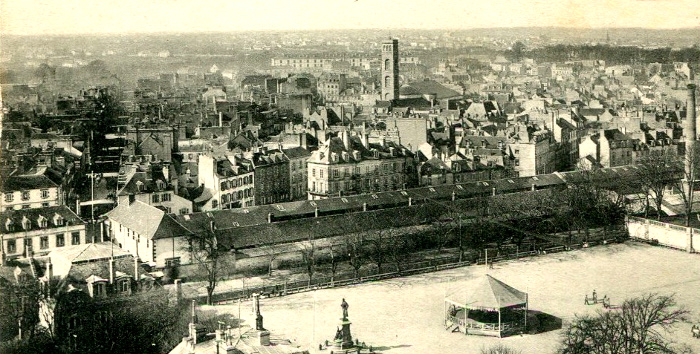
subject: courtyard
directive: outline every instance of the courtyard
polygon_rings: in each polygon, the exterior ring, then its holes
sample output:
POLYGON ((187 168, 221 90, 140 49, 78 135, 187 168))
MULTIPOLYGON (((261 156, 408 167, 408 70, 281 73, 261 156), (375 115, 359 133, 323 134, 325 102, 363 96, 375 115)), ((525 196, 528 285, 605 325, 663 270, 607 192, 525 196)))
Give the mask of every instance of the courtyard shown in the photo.
MULTIPOLYGON (((478 353, 482 349, 501 343, 526 353, 554 353, 559 344, 562 330, 554 330, 534 335, 517 335, 501 339, 452 333, 443 330, 443 297, 457 289, 468 287, 480 277, 488 274, 516 288, 529 294, 530 310, 539 311, 561 319, 565 327, 577 314, 592 313, 597 310, 605 311, 601 305, 584 305, 584 296, 596 290, 599 297, 607 295, 613 305, 621 303, 624 299, 648 293, 675 294, 678 304, 689 310, 692 321, 700 324, 700 255, 632 242, 628 242, 499 263, 492 269, 482 266, 473 266, 347 287, 329 289, 261 300, 261 309, 265 326, 275 336, 291 339, 297 345, 313 349, 326 339, 332 339, 341 313, 340 303, 344 297, 349 304, 349 318, 352 323, 352 336, 384 353, 478 353)), ((700 340, 690 337, 691 324, 679 324, 668 337, 677 342, 687 344, 696 352, 700 352, 700 340)), ((212 307, 216 312, 237 315, 239 306, 232 304, 212 307)), ((245 301, 241 306, 241 313, 244 320, 249 315, 251 304, 245 301)), ((212 310, 205 306, 202 310, 212 310)))

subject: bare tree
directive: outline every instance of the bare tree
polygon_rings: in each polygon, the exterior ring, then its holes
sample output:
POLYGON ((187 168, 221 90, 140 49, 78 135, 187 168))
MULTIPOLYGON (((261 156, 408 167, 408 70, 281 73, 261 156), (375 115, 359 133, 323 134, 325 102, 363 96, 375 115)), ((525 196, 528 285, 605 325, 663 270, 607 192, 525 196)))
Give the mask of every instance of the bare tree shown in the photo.
POLYGON ((333 240, 329 240, 329 248, 328 246, 329 251, 331 271, 331 283, 334 284, 338 266, 340 262, 340 253, 338 249, 336 249, 340 246, 334 245, 333 240))
POLYGON ((349 263, 354 270, 354 278, 358 278, 360 269, 365 263, 366 256, 364 248, 364 241, 362 235, 354 233, 345 235, 344 240, 349 263))
POLYGON ((409 235, 399 235, 399 236, 391 238, 387 240, 388 245, 387 249, 388 251, 388 255, 391 260, 396 266, 398 273, 400 274, 404 271, 405 265, 410 261, 410 253, 413 251, 414 245, 413 241, 409 235))
POLYGON ((207 292, 207 304, 211 305, 213 294, 218 283, 222 279, 226 261, 226 252, 219 248, 217 237, 217 229, 214 220, 209 220, 209 228, 203 232, 191 234, 188 238, 190 253, 192 258, 205 277, 207 282, 206 290, 207 292))
POLYGON ((700 166, 700 155, 697 150, 692 150, 690 151, 686 151, 686 154, 679 159, 684 163, 685 167, 682 173, 682 178, 676 181, 675 185, 674 185, 679 192, 683 203, 685 214, 685 226, 690 227, 691 214, 693 209, 694 197, 694 192, 698 182, 696 180, 700 166))
POLYGON ((374 233, 374 237, 365 240, 365 243, 367 251, 366 253, 368 258, 377 266, 377 273, 381 275, 383 271, 382 266, 387 262, 390 244, 390 238, 397 237, 395 234, 397 230, 391 227, 377 229, 374 233))
POLYGON ((316 242, 314 238, 310 234, 308 240, 300 243, 300 251, 302 256, 302 260, 304 264, 308 277, 308 286, 310 286, 312 281, 313 276, 316 271, 316 265, 317 259, 316 254, 316 242))
POLYGON ((603 312, 599 311, 596 316, 585 316, 577 317, 565 331, 560 353, 574 354, 585 353, 618 354, 661 353, 676 353, 677 349, 661 334, 673 328, 677 323, 687 321, 688 312, 682 308, 677 308, 674 296, 666 296, 654 294, 649 294, 626 300, 617 310, 603 312))
POLYGON ((648 217, 649 203, 649 199, 652 199, 655 205, 657 213, 657 221, 661 216, 661 207, 665 190, 670 185, 676 180, 680 179, 680 164, 677 158, 673 158, 660 152, 653 152, 641 159, 637 165, 636 175, 637 179, 641 185, 642 193, 645 198, 645 217, 648 217))
MULTIPOLYGON (((281 255, 280 249, 269 244, 267 245, 259 245, 258 248, 264 252, 268 260, 268 276, 272 276, 272 272, 274 264, 274 261, 278 259, 281 255)), ((277 228, 269 228, 270 239, 277 240, 281 238, 282 232, 277 228)))

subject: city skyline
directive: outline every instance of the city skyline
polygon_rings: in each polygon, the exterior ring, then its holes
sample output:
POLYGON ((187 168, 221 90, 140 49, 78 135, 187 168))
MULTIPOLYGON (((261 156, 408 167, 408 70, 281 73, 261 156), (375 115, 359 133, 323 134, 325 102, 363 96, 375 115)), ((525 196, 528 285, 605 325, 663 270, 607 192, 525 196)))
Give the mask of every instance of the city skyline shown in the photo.
POLYGON ((405 1, 391 5, 377 0, 346 0, 330 1, 312 0, 300 2, 280 1, 212 1, 205 4, 191 0, 159 0, 140 2, 134 0, 93 2, 78 0, 59 3, 43 0, 5 0, 0 8, 0 30, 3 34, 16 35, 149 33, 178 32, 188 33, 267 30, 321 30, 334 29, 345 30, 378 28, 387 29, 433 29, 460 30, 485 28, 534 27, 684 29, 700 27, 700 2, 685 0, 632 0, 602 1, 594 3, 578 0, 570 0, 558 2, 499 0, 478 6, 465 2, 439 0, 428 3, 415 0, 405 1))

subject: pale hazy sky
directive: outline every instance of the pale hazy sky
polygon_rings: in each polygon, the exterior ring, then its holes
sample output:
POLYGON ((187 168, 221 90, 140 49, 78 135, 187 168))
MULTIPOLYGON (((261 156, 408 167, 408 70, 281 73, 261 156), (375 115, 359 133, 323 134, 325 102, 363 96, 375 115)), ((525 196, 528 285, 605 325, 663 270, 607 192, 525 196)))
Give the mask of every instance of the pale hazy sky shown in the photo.
POLYGON ((205 0, 0 0, 0 34, 62 34, 85 33, 226 31, 274 29, 284 30, 345 29, 370 28, 453 29, 534 26, 679 28, 698 27, 700 36, 700 0, 484 0, 478 1, 460 0, 205 0))

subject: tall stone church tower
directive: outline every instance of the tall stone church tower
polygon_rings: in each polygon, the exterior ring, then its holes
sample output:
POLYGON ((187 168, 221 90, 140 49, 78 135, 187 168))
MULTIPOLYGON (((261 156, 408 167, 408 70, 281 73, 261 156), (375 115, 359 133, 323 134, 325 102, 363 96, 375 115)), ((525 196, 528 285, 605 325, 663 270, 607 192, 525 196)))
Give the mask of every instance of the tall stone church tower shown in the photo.
POLYGON ((382 68, 381 72, 382 84, 382 100, 388 101, 399 98, 399 64, 398 39, 390 39, 382 42, 382 68))

